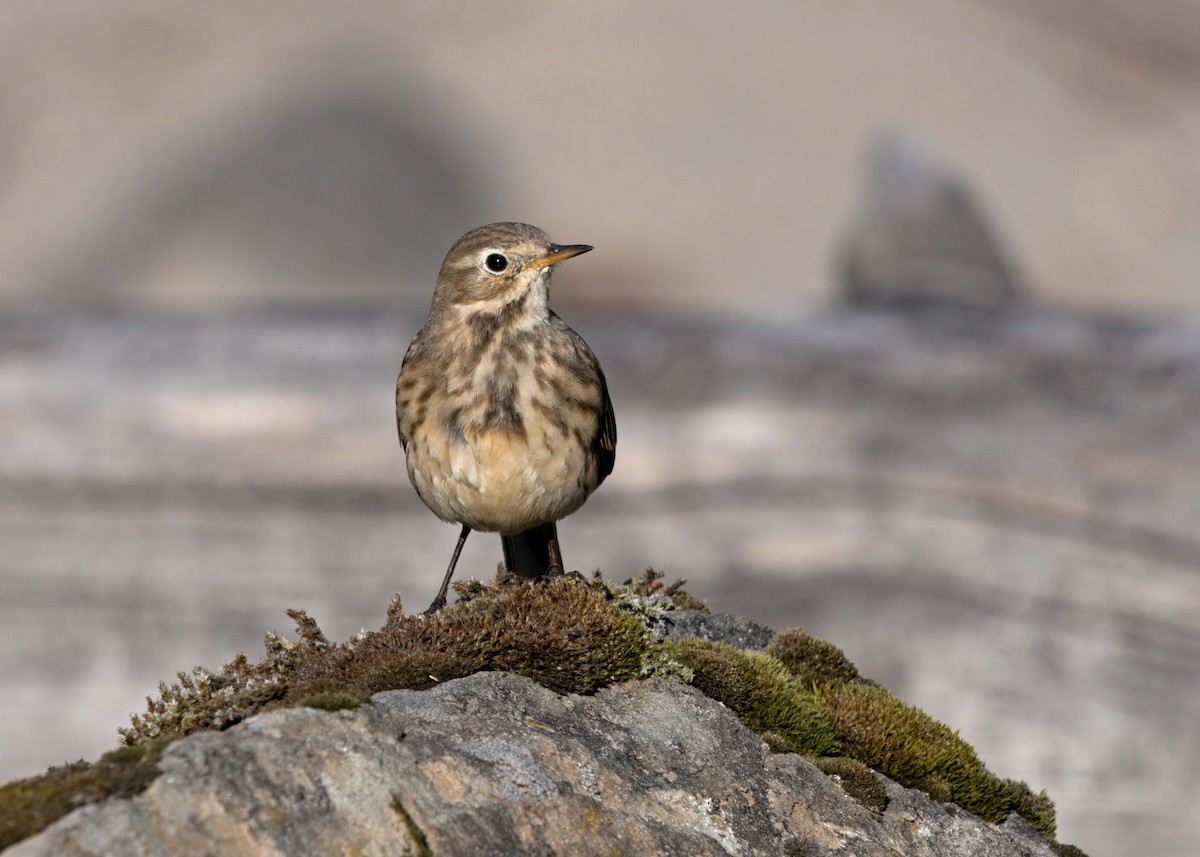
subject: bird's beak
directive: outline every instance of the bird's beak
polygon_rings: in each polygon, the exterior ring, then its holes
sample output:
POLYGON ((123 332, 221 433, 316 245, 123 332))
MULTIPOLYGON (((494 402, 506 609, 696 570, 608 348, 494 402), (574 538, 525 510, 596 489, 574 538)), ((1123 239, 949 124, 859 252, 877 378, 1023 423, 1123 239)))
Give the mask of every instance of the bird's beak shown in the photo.
POLYGON ((570 258, 590 251, 594 248, 589 245, 551 245, 549 254, 528 263, 527 267, 534 268, 545 268, 570 258))

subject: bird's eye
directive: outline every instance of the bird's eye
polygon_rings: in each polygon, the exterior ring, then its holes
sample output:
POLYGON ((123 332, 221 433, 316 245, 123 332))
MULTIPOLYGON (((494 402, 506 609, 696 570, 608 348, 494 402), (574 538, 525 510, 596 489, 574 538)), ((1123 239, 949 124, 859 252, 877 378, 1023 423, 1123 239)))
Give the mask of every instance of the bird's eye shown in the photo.
POLYGON ((485 260, 485 264, 489 271, 496 273, 504 271, 508 265, 508 261, 506 257, 498 253, 490 253, 485 260))

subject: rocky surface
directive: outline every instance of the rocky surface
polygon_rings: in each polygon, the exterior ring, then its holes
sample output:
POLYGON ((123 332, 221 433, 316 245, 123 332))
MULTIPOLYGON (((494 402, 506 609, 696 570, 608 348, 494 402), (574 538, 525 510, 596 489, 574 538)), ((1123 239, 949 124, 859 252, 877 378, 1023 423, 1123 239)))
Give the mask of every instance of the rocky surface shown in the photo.
MULTIPOLYGON (((719 607, 780 628, 797 625, 842 647, 864 674, 960 730, 998 774, 1047 788, 1058 804, 1060 836, 1094 854, 1187 853, 1200 835, 1190 796, 1200 755, 1194 724, 1200 716, 1200 556, 1194 524, 1200 512, 1200 335, 1186 324, 1094 319, 1026 307, 1002 313, 835 311, 759 325, 709 325, 573 318, 605 364, 620 423, 621 444, 614 476, 561 530, 568 563, 623 579, 652 564, 719 607)), ((264 628, 289 629, 283 607, 304 607, 338 640, 378 623, 389 594, 399 589, 410 605, 429 602, 457 533, 433 519, 406 484, 388 392, 417 316, 346 314, 179 319, 85 315, 10 320, 0 323, 0 568, 6 587, 0 610, 4 778, 33 774, 66 760, 98 756, 156 683, 193 664, 219 665, 238 650, 258 651, 264 628)), ((459 574, 490 579, 500 554, 494 538, 476 533, 468 543, 459 574)))
MULTIPOLYGON (((1200 750, 1200 553, 1200 333, 1186 323, 1095 319, 1022 307, 996 314, 796 313, 833 288, 827 277, 863 146, 882 118, 911 122, 967 170, 1039 293, 1078 305, 1192 306, 1197 188, 1194 11, 1172 0, 943 4, 797 6, 782 19, 714 7, 676 44, 679 12, 626 3, 503 10, 478 2, 470 16, 361 1, 349 16, 303 1, 291 15, 149 7, 140 0, 61 6, 21 0, 0 23, 0 139, 0 303, 14 312, 0 323, 0 732, 0 780, 103 751, 149 689, 181 667, 253 649, 288 606, 308 607, 338 639, 376 622, 391 591, 427 603, 456 535, 433 520, 408 489, 393 430, 389 389, 448 240, 493 216, 525 216, 599 248, 587 265, 556 285, 555 302, 601 353, 618 410, 622 443, 614 477, 562 530, 569 562, 625 578, 649 564, 690 579, 692 592, 778 627, 798 624, 843 646, 867 674, 958 728, 999 772, 1048 787, 1058 802, 1061 833, 1097 855, 1198 852, 1200 817, 1192 810, 1200 750), (542 43, 502 84, 525 108, 481 85, 480 65, 506 36, 542 43), (543 107, 548 64, 567 93, 552 125, 511 121, 543 107), (649 318, 647 307, 724 316, 713 324, 649 318), (186 320, 137 315, 148 306, 212 311, 186 320), (30 305, 117 308, 118 313, 27 313, 30 305), (610 75, 610 45, 620 44, 627 75, 610 75), (639 99, 627 98, 626 77, 652 82, 639 99), (584 304, 638 317, 586 318, 584 304), (714 49, 746 61, 714 65, 714 49), (572 182, 544 182, 548 165, 572 182), (308 311, 237 312, 264 305, 308 311)), ((499 551, 479 534, 469 542, 462 573, 489 578, 499 551)))
MULTIPOLYGON (((780 628, 798 625, 843 647, 865 674, 960 730, 999 774, 1046 786, 1058 802, 1061 835, 1098 855, 1192 851, 1200 831, 1190 800, 1200 749, 1193 726, 1200 711, 1200 549, 1194 526, 1200 511, 1200 332, 1185 323, 1077 315, 1038 306, 1022 290, 1001 243, 972 214, 976 194, 930 156, 905 145, 887 150, 848 239, 845 293, 856 301, 835 310, 747 323, 567 314, 602 358, 618 414, 621 442, 614 476, 562 529, 568 564, 623 579, 650 565, 690 580, 691 592, 780 628)), ((408 602, 427 602, 454 541, 409 491, 394 434, 390 390, 405 345, 422 321, 425 285, 411 310, 234 312, 202 317, 59 311, 0 318, 0 576, 0 668, 8 692, 0 702, 0 776, 32 774, 49 764, 100 752, 146 690, 184 664, 222 662, 238 649, 251 650, 286 606, 305 607, 338 639, 374 622, 387 595, 400 589, 408 602)), ((459 572, 489 579, 497 559, 496 540, 480 533, 470 539, 459 572)), ((762 645, 751 628, 738 645, 762 645)))
POLYGON ((889 804, 882 814, 866 809, 842 791, 837 782, 795 754, 774 754, 726 708, 685 685, 663 680, 624 683, 587 697, 558 695, 511 673, 481 673, 427 690, 378 693, 371 704, 350 712, 292 709, 260 715, 225 732, 196 734, 167 749, 158 779, 140 797, 80 809, 37 836, 5 852, 12 857, 72 855, 447 854, 878 855, 982 857, 1051 856, 1053 850, 1017 817, 996 826, 886 781, 889 804))

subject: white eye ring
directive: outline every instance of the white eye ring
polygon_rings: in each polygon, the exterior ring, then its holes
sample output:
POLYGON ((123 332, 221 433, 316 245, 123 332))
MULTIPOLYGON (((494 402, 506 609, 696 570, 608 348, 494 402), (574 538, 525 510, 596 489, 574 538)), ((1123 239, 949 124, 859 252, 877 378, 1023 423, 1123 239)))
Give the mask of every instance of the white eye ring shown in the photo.
POLYGON ((496 252, 491 252, 484 258, 484 266, 491 274, 498 274, 507 269, 509 265, 509 261, 503 254, 496 252))

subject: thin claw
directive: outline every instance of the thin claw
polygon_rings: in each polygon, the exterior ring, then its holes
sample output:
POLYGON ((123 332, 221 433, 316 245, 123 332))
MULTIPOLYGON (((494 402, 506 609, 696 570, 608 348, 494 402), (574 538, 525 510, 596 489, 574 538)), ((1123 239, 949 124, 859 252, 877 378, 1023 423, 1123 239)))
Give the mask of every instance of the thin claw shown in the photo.
POLYGON ((549 581, 561 579, 575 579, 587 584, 587 579, 578 571, 564 572, 561 568, 557 569, 552 568, 539 580, 548 582, 549 581))

